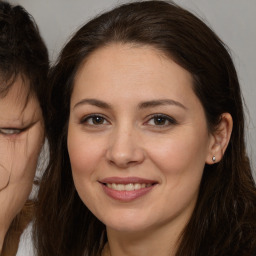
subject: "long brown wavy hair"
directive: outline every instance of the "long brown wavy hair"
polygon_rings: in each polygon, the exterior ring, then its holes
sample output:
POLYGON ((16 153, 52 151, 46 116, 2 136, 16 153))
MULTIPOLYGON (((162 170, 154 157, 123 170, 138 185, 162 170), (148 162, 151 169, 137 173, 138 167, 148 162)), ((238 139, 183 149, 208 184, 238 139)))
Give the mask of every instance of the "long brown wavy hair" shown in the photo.
MULTIPOLYGON (((34 93, 38 100, 42 109, 43 115, 45 117, 46 110, 45 89, 47 85, 47 76, 49 68, 48 51, 41 37, 37 26, 34 20, 26 10, 19 5, 13 6, 4 1, 0 1, 0 100, 5 97, 11 87, 19 75, 23 78, 29 81, 29 87, 28 94, 34 93)), ((33 218, 34 214, 35 202, 32 200, 28 200, 21 211, 12 222, 10 227, 6 235, 2 249, 1 256, 9 256, 16 255, 21 234, 28 224, 33 218)))
POLYGON ((227 47, 209 27, 197 17, 172 2, 156 1, 141 1, 122 5, 93 19, 79 29, 63 49, 55 65, 50 72, 50 79, 48 119, 46 124, 50 146, 50 164, 43 177, 39 193, 39 204, 37 209, 34 233, 38 256, 75 256, 80 255, 97 256, 101 255, 103 247, 107 240, 105 226, 91 213, 80 199, 76 191, 72 178, 70 162, 67 147, 67 126, 69 118, 70 99, 74 84, 74 79, 79 68, 91 53, 102 47, 116 42, 143 45, 149 45, 161 51, 168 57, 187 70, 193 77, 193 90, 203 105, 210 132, 214 130, 218 124, 222 113, 227 112, 231 114, 234 125, 229 145, 222 160, 218 163, 213 165, 205 165, 198 198, 194 211, 182 234, 176 256, 249 256, 256 247, 256 191, 249 160, 246 153, 244 138, 244 118, 242 97, 236 71, 227 47))

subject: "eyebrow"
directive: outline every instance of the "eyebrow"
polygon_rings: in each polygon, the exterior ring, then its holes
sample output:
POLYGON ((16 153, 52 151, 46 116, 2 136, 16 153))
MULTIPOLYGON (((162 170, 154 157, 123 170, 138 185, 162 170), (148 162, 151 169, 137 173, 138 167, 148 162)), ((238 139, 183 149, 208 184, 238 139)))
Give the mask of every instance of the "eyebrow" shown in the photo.
POLYGON ((139 108, 142 109, 154 107, 159 106, 168 105, 172 105, 180 107, 184 109, 187 109, 183 104, 177 101, 169 99, 162 99, 158 100, 155 100, 143 102, 139 104, 139 108))
MULTIPOLYGON (((153 107, 167 105, 171 105, 180 107, 184 109, 187 109, 183 104, 177 101, 169 99, 159 99, 161 100, 156 100, 146 101, 139 104, 138 107, 140 109, 152 108, 153 107)), ((75 104, 73 108, 74 109, 79 106, 84 105, 92 105, 100 108, 107 109, 111 109, 112 107, 111 105, 103 101, 95 99, 83 99, 75 104)))
POLYGON ((84 99, 80 101, 74 105, 73 109, 81 105, 91 105, 101 108, 106 109, 110 109, 111 107, 112 106, 107 103, 100 100, 94 99, 84 99))

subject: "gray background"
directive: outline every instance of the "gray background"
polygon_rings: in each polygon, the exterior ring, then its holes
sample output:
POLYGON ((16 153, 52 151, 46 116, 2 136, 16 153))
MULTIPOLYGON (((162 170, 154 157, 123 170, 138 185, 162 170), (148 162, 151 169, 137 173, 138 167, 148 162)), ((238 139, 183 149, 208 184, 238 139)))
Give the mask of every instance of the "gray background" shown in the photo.
MULTIPOLYGON (((230 48, 238 73, 243 93, 248 110, 247 115, 247 131, 246 138, 249 156, 252 160, 254 168, 254 175, 256 176, 255 170, 256 162, 256 102, 256 49, 256 0, 176 0, 175 2, 185 7, 203 19, 222 39, 230 48)), ((97 14, 110 9, 118 4, 129 1, 105 0, 13 0, 9 0, 10 3, 23 5, 32 15, 38 24, 42 35, 48 47, 50 55, 51 61, 54 61, 59 51, 74 31, 85 22, 97 14)))

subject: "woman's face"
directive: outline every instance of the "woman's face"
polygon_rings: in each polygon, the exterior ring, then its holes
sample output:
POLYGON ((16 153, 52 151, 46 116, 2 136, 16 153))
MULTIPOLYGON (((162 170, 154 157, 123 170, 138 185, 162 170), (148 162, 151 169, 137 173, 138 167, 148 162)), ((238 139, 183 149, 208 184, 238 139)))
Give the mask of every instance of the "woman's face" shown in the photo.
POLYGON ((180 66, 153 48, 144 46, 134 46, 127 44, 114 44, 95 51, 82 66, 77 74, 71 99, 68 133, 68 147, 75 186, 84 204, 110 229, 120 231, 149 231, 159 226, 171 227, 181 227, 188 220, 194 208, 205 163, 210 153, 210 146, 213 140, 207 129, 207 125, 203 107, 193 91, 191 75, 180 66))
POLYGON ((31 95, 28 99, 27 96, 28 91, 26 79, 24 80, 19 76, 6 95, 0 98, 0 178, 0 198, 1 206, 0 217, 11 220, 21 209, 26 201, 31 190, 35 173, 38 157, 44 138, 44 131, 43 120, 40 107, 37 99, 31 95))

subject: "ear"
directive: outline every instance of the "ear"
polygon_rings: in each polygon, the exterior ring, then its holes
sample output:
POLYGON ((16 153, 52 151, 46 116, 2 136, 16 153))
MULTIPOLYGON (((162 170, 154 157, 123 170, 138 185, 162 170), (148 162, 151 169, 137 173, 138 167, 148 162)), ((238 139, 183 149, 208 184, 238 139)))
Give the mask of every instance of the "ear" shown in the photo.
POLYGON ((223 113, 220 118, 220 121, 216 129, 210 136, 211 136, 209 146, 209 151, 206 159, 206 163, 209 164, 213 164, 220 161, 222 158, 229 143, 232 131, 233 126, 233 122, 232 117, 229 113, 223 113))

